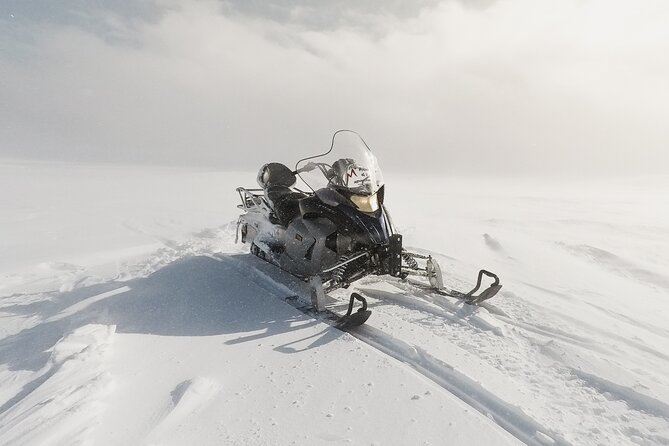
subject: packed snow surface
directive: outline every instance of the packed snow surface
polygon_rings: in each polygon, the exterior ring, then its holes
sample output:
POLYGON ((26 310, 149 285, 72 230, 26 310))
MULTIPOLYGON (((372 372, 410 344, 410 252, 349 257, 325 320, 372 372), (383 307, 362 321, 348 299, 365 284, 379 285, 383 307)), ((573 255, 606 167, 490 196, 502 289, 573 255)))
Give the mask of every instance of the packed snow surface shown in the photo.
POLYGON ((301 285, 235 245, 236 186, 253 186, 255 174, 169 168, 140 168, 11 162, 0 162, 0 405, 0 444, 224 444, 255 445, 314 444, 407 445, 411 444, 664 445, 669 443, 669 216, 665 197, 669 182, 665 177, 590 181, 426 178, 386 174, 387 204, 407 246, 433 254, 440 261, 447 287, 469 289, 480 266, 498 273, 504 286, 499 295, 478 308, 427 293, 388 278, 370 277, 332 295, 342 301, 351 290, 366 295, 373 313, 367 324, 346 334, 297 310, 285 300, 301 285))

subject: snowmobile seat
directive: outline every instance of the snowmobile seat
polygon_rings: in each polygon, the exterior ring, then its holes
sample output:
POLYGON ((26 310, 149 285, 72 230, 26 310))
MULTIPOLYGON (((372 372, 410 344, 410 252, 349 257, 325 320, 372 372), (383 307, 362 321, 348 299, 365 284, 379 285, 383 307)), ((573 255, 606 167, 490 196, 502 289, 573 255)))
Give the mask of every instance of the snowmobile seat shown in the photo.
POLYGON ((300 215, 299 201, 307 196, 300 192, 295 191, 289 187, 278 185, 267 187, 266 192, 266 196, 279 222, 283 226, 287 226, 296 217, 300 215))
POLYGON ((296 174, 286 166, 280 163, 267 163, 259 171, 257 179, 258 183, 263 189, 276 218, 281 225, 286 226, 296 217, 300 215, 299 201, 307 195, 292 189, 297 180, 296 174))

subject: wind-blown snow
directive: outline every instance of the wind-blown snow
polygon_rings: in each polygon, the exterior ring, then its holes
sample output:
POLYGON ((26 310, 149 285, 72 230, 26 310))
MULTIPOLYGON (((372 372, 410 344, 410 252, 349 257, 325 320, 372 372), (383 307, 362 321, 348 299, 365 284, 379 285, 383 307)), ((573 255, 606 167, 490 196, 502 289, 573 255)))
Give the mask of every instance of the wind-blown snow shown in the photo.
MULTIPOLYGON (((387 203, 407 245, 432 251, 441 263, 448 287, 469 288, 479 266, 498 272, 504 287, 499 295, 480 307, 472 307, 380 278, 367 278, 351 287, 367 296, 373 313, 367 324, 347 335, 305 315, 284 301, 297 285, 234 244, 235 186, 254 184, 254 175, 200 170, 8 163, 0 164, 0 207, 0 409, 0 444, 434 444, 669 444, 669 299, 669 214, 662 193, 669 185, 665 179, 609 180, 601 183, 516 180, 412 179, 387 175, 387 203)), ((334 293, 343 298, 351 289, 334 293)))

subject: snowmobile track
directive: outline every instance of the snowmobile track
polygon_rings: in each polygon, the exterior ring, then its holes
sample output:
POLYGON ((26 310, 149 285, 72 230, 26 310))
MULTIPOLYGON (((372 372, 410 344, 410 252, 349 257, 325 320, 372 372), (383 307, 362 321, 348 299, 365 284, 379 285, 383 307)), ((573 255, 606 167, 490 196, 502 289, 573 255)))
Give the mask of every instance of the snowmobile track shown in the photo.
MULTIPOLYGON (((545 428, 526 414, 518 407, 510 405, 482 387, 477 383, 447 364, 435 358, 419 347, 410 345, 400 340, 390 337, 378 329, 367 325, 343 330, 359 340, 381 352, 409 366, 417 372, 446 390, 470 406, 491 419, 497 424, 525 444, 532 446, 544 446, 548 444, 564 446, 571 445, 562 436, 545 428)), ((335 323, 327 316, 324 321, 332 325, 335 323)), ((295 306, 307 314, 314 315, 295 306)))
MULTIPOLYGON (((275 272, 279 275, 284 273, 269 264, 270 270, 250 268, 241 261, 228 256, 208 256, 220 262, 228 262, 248 275, 261 285, 265 285, 270 289, 282 291, 288 295, 283 300, 309 317, 313 317, 347 333, 375 349, 403 363, 455 396, 471 407, 489 418, 520 441, 530 446, 544 446, 549 445, 568 446, 572 445, 560 435, 546 428, 524 413, 521 409, 502 400, 479 384, 442 361, 434 357, 424 350, 388 335, 381 330, 368 325, 344 329, 337 327, 337 314, 330 310, 316 314, 311 307, 301 302, 289 285, 280 281, 278 277, 273 277, 275 272)), ((253 257, 252 262, 263 262, 253 257)))

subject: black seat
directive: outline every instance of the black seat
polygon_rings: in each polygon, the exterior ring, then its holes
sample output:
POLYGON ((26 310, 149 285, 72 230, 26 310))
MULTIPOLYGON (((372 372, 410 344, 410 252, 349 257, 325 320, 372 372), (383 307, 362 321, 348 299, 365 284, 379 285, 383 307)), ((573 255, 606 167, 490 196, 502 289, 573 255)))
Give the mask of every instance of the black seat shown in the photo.
POLYGON ((302 193, 294 191, 288 187, 282 186, 271 186, 266 191, 266 195, 275 214, 281 225, 286 226, 295 218, 300 216, 300 210, 299 201, 307 196, 302 193))
POLYGON ((300 215, 299 201, 307 195, 290 189, 296 184, 296 175, 285 165, 278 163, 268 163, 261 168, 258 175, 258 184, 265 190, 265 194, 274 213, 277 219, 281 225, 286 226, 296 217, 300 215))

